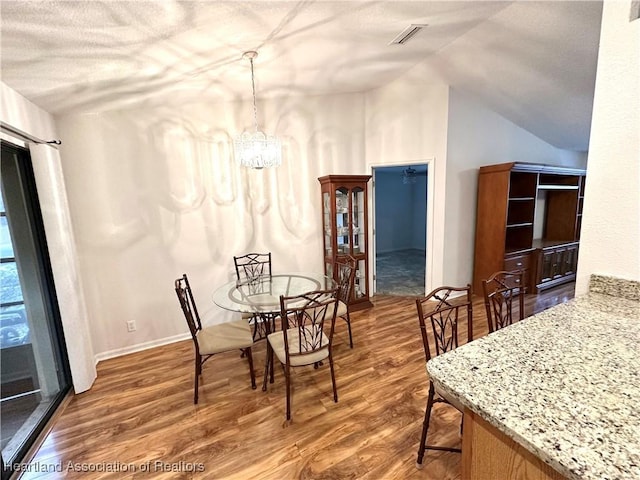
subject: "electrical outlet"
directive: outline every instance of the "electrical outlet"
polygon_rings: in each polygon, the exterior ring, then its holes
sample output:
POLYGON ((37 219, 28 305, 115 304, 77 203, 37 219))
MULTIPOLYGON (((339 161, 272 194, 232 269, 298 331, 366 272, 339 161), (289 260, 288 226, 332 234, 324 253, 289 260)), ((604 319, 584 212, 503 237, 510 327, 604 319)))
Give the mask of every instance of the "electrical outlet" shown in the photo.
POLYGON ((126 322, 127 326, 127 330, 128 332, 132 332, 136 331, 136 325, 134 320, 131 320, 126 322))

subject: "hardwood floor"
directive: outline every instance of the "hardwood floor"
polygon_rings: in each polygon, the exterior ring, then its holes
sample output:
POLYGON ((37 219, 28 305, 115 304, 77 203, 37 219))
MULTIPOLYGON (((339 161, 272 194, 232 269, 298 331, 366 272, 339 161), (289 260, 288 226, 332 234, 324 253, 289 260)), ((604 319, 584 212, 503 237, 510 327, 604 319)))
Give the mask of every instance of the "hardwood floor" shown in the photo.
MULTIPOLYGON (((346 325, 339 321, 334 339, 334 356, 339 403, 333 402, 328 363, 315 370, 307 367, 293 369, 292 424, 285 424, 285 396, 283 371, 277 367, 275 381, 266 392, 251 389, 246 359, 241 359, 238 351, 218 355, 204 365, 198 406, 193 406, 193 346, 189 340, 101 362, 93 389, 72 398, 22 478, 115 478, 338 479, 459 479, 460 454, 428 451, 421 471, 414 467, 428 387, 414 297, 374 296, 374 308, 352 314, 354 349, 349 349, 346 325), (102 471, 79 471, 83 468, 102 471)), ((429 443, 458 446, 460 414, 448 405, 436 404, 432 418, 429 443)), ((527 314, 573 297, 573 283, 538 296, 529 296, 526 305, 527 314)), ((482 298, 474 297, 474 333, 476 338, 488 332, 482 298)), ((255 347, 254 360, 258 375, 262 373, 265 353, 263 341, 255 347)))

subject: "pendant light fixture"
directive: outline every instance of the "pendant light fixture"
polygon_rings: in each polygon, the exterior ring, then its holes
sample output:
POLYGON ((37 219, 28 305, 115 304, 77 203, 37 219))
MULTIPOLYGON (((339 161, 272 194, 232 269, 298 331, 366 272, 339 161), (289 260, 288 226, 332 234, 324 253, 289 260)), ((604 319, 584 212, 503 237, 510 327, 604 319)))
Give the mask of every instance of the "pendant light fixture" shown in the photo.
POLYGON ((253 102, 253 108, 255 132, 244 132, 234 138, 234 152, 236 160, 241 166, 257 169, 279 166, 282 162, 282 149, 280 140, 273 135, 268 135, 258 129, 254 71, 254 66, 253 62, 258 54, 256 51, 248 51, 243 54, 243 58, 249 59, 251 67, 251 71, 253 102))
POLYGON ((402 170, 402 183, 405 184, 415 184, 416 182, 416 177, 417 171, 411 167, 402 170))

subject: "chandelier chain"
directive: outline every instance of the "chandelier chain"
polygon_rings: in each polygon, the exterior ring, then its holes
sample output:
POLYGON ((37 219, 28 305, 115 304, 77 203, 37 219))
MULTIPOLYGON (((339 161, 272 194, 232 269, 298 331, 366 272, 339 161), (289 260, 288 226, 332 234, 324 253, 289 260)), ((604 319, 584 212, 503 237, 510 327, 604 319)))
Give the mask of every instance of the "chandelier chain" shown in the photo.
POLYGON ((242 56, 250 61, 252 89, 253 109, 255 132, 251 133, 246 131, 241 134, 236 136, 234 140, 234 155, 239 165, 250 168, 259 169, 270 167, 276 167, 282 164, 282 146, 280 141, 276 136, 267 134, 259 130, 257 115, 257 101, 255 81, 254 63, 253 60, 259 54, 255 51, 246 51, 242 56))
POLYGON ((256 95, 255 87, 254 72, 254 67, 253 58, 250 58, 251 73, 252 83, 253 105, 254 115, 254 119, 255 131, 258 132, 257 112, 256 95))

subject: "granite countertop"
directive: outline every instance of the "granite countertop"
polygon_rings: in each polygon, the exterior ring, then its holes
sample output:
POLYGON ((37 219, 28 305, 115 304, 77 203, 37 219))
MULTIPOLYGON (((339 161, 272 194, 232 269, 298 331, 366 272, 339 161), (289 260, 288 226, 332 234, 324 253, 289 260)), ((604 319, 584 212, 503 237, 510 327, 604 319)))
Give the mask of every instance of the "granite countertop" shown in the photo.
POLYGON ((547 310, 433 359, 427 364, 427 369, 436 386, 522 445, 542 460, 570 479, 640 479, 640 302, 634 299, 622 298, 595 292, 593 288, 591 293, 547 310))

